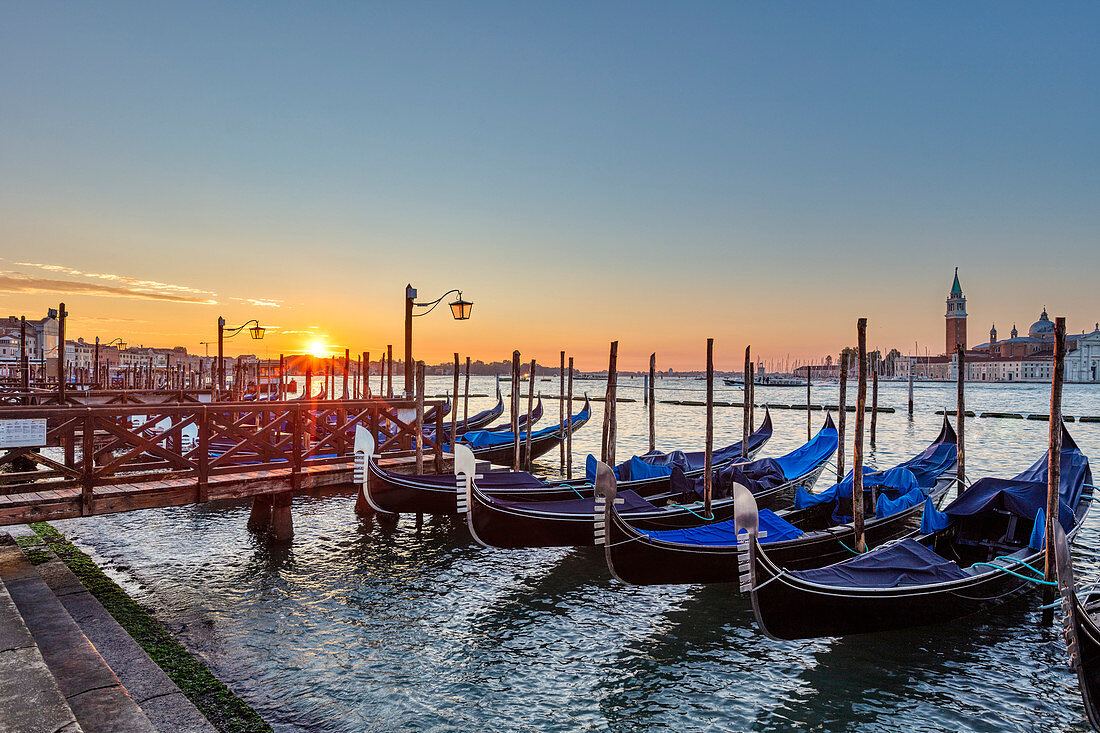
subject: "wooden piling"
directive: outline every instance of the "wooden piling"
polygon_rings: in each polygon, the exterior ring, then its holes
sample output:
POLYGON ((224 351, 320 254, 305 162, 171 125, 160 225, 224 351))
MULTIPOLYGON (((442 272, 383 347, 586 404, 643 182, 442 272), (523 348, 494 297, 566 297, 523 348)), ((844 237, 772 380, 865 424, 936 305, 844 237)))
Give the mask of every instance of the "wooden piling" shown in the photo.
POLYGON ((361 374, 362 384, 361 399, 369 399, 371 395, 371 391, 369 379, 370 363, 370 351, 364 351, 362 355, 362 370, 361 374))
POLYGON ((878 403, 878 385, 879 381, 877 368, 872 370, 872 405, 870 421, 870 445, 873 451, 876 446, 876 436, 878 403))
POLYGON ((463 418, 464 424, 468 419, 468 413, 470 373, 471 358, 468 355, 465 360, 464 388, 463 407, 463 418))
POLYGON ((704 515, 708 520, 713 518, 712 509, 713 483, 713 396, 713 338, 708 338, 706 356, 706 409, 705 442, 704 489, 704 515))
POLYGON ((348 389, 349 385, 350 361, 350 349, 346 348, 343 365, 342 399, 346 401, 349 397, 348 389))
POLYGON ((848 362, 846 353, 841 353, 840 360, 838 418, 837 481, 842 481, 845 474, 844 447, 846 419, 846 393, 848 362))
POLYGON ((268 531, 271 525, 272 517, 272 495, 257 495, 253 499, 249 518, 246 525, 248 530, 259 533, 268 531))
POLYGON ((747 388, 748 392, 749 420, 749 429, 750 435, 755 429, 755 362, 751 362, 749 378, 747 388))
POLYGON ((914 380, 915 364, 914 359, 910 356, 909 363, 908 386, 908 416, 912 419, 914 407, 914 380))
POLYGON ((452 456, 454 452, 454 446, 457 441, 458 392, 459 384, 460 357, 458 352, 454 352, 453 385, 453 400, 451 412, 451 434, 452 456))
POLYGON ((617 368, 617 359, 618 341, 613 341, 610 346, 608 374, 605 395, 605 403, 604 407, 605 413, 603 437, 603 447, 604 463, 613 466, 615 462, 616 420, 617 368))
MULTIPOLYGON (((566 355, 564 349, 560 353, 559 382, 559 424, 564 425, 566 408, 565 403, 565 361, 566 355)), ((559 441, 559 473, 564 473, 565 455, 565 440, 559 441)), ((571 409, 571 403, 568 408, 571 409)))
POLYGON ((566 479, 572 479, 572 413, 573 391, 573 357, 569 357, 568 362, 567 393, 567 401, 569 406, 567 410, 566 423, 566 437, 565 441, 566 449, 566 479))
POLYGON ((387 368, 386 383, 387 381, 386 392, 387 398, 392 399, 393 397, 393 374, 392 345, 387 345, 387 355, 386 353, 387 368))
POLYGON ((66 402, 66 382, 65 359, 66 329, 67 312, 65 302, 59 303, 58 318, 58 345, 57 368, 58 392, 59 404, 63 406, 66 402))
POLYGON ((278 543, 290 542, 293 537, 293 527, 291 511, 292 493, 288 491, 276 494, 272 498, 270 539, 278 543))
MULTIPOLYGON (((854 549, 858 554, 867 551, 864 538, 863 465, 863 438, 867 390, 866 326, 867 318, 859 318, 857 323, 858 357, 858 377, 857 400, 854 431, 853 461, 852 509, 854 532, 854 549)), ((876 504, 877 496, 872 495, 872 507, 876 504)))
MULTIPOLYGON (((1065 345, 1065 317, 1056 317, 1049 430, 1048 485, 1045 532, 1045 566, 1044 579, 1052 583, 1055 579, 1056 565, 1053 541, 1054 522, 1058 520, 1059 512, 1059 496, 1062 443, 1062 390, 1064 377, 1065 345)), ((1046 585, 1043 594, 1045 608, 1041 621, 1045 625, 1050 625, 1053 621, 1053 608, 1051 607, 1056 595, 1055 586, 1046 585)))
POLYGON ((647 386, 649 434, 649 452, 656 451, 655 442, 655 353, 651 353, 649 365, 649 381, 647 386))
POLYGON ((417 475, 423 474, 424 462, 423 447, 424 449, 423 434, 424 404, 424 364, 421 360, 416 365, 416 383, 414 389, 415 395, 415 451, 416 471, 417 475))
POLYGON ((519 396, 520 374, 520 354, 519 350, 514 350, 512 364, 512 376, 510 400, 512 435, 513 433, 513 461, 512 466, 514 471, 520 471, 520 461, 519 418, 519 396))
POLYGON ((532 359, 530 365, 529 386, 527 404, 527 418, 525 424, 525 443, 523 460, 526 470, 530 470, 531 466, 531 443, 532 437, 531 420, 533 409, 534 390, 536 378, 536 360, 532 359))
POLYGON ((743 392, 743 426, 742 457, 747 459, 748 443, 750 431, 751 376, 751 346, 746 346, 744 363, 743 392))
POLYGON ((810 364, 806 364, 806 415, 807 437, 808 441, 812 439, 812 411, 811 388, 811 375, 812 369, 810 364))
POLYGON ((960 494, 966 485, 965 478, 965 401, 964 390, 966 369, 965 368, 965 352, 962 344, 956 344, 957 370, 957 405, 956 409, 957 429, 957 483, 956 490, 960 494))

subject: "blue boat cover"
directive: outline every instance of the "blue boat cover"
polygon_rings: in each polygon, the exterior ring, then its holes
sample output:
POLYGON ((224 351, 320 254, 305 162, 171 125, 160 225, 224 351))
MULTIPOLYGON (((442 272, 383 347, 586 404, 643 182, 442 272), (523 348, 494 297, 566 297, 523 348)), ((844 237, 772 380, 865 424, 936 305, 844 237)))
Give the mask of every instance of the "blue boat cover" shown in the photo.
MULTIPOLYGON (((909 493, 914 489, 921 490, 915 474, 910 470, 901 466, 892 468, 882 472, 876 472, 864 465, 863 470, 864 491, 868 492, 875 488, 881 491, 890 491, 896 496, 909 493)), ((840 498, 852 496, 854 476, 853 471, 849 471, 844 480, 821 492, 813 494, 801 488, 797 492, 795 500, 795 509, 802 509, 826 503, 837 504, 840 498)))
MULTIPOLYGON (((668 530, 638 531, 650 538, 676 544, 706 546, 733 546, 737 544, 736 528, 734 520, 727 520, 719 523, 696 527, 668 530)), ((804 533, 767 508, 759 511, 759 531, 764 534, 758 539, 762 544, 797 539, 804 533)), ((742 529, 742 540, 747 531, 742 529)))
MULTIPOLYGON (((486 430, 480 430, 467 432, 458 437, 459 441, 468 445, 473 449, 510 444, 514 442, 514 434, 509 432, 486 430)), ((557 424, 531 433, 532 440, 540 438, 560 431, 564 428, 561 424, 557 424)), ((572 417, 572 423, 588 420, 589 411, 583 410, 572 417)), ((521 431, 519 437, 521 442, 526 440, 527 434, 521 431)))
MULTIPOLYGON (((613 468, 617 480, 622 481, 638 480, 650 476, 638 477, 631 472, 636 460, 651 466, 669 468, 667 473, 656 473, 649 475, 669 475, 673 467, 680 467, 685 473, 705 468, 705 451, 695 451, 691 452, 677 451, 668 452, 652 451, 619 464, 613 468)), ((749 435, 746 453, 753 453, 766 443, 772 435, 773 427, 770 412, 766 412, 765 417, 759 428, 749 435)), ((718 466, 742 457, 742 440, 712 452, 712 466, 718 466)), ((589 481, 594 480, 595 457, 590 454, 586 462, 586 475, 589 481)))
MULTIPOLYGON (((926 508, 927 524, 941 529, 950 523, 950 519, 977 515, 995 509, 1009 512, 1023 519, 1033 520, 1038 510, 1046 508, 1049 472, 1049 450, 1042 458, 1013 479, 983 478, 974 483, 940 513, 941 517, 930 515, 926 508)), ((1091 470, 1087 459, 1063 427, 1059 493, 1059 520, 1066 532, 1072 527, 1074 510, 1079 501, 1084 485, 1092 482, 1091 470)))
POLYGON ((814 583, 841 587, 864 588, 887 588, 945 582, 970 577, 957 564, 938 555, 929 548, 912 539, 906 539, 901 542, 878 548, 856 558, 824 568, 791 572, 792 576, 814 583))
MULTIPOLYGON (((557 514, 574 514, 591 516, 594 512, 595 498, 582 498, 552 501, 516 501, 491 498, 492 503, 507 507, 557 514)), ((623 504, 617 505, 617 509, 622 513, 627 514, 640 511, 654 511, 658 508, 632 490, 625 490, 618 493, 617 498, 624 500, 623 504)))

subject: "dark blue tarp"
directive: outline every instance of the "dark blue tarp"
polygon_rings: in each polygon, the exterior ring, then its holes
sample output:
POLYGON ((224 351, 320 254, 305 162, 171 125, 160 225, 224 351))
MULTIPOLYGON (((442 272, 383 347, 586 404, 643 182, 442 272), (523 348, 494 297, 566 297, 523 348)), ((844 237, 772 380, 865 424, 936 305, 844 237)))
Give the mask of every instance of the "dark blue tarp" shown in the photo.
MULTIPOLYGON (((863 470, 864 491, 868 492, 875 488, 881 491, 891 491, 896 495, 907 494, 912 490, 921 488, 914 473, 906 467, 895 467, 883 472, 876 472, 864 465, 863 470)), ((819 493, 813 494, 800 488, 796 494, 795 509, 802 509, 826 503, 836 504, 840 498, 849 498, 853 492, 854 472, 849 471, 844 480, 819 493)))
MULTIPOLYGON (((458 438, 459 442, 464 443, 475 449, 486 447, 510 444, 514 442, 514 434, 510 432, 483 430, 466 432, 458 438)), ((531 433, 532 440, 563 430, 563 425, 558 424, 531 433)), ((589 412, 583 410, 572 417, 573 424, 589 419, 589 412)), ((526 441, 526 432, 520 432, 519 437, 521 442, 526 441)))
POLYGON ((969 575, 955 563, 944 558, 915 540, 907 539, 900 542, 873 550, 854 559, 824 568, 792 572, 793 576, 810 582, 841 587, 876 588, 885 588, 943 582, 965 578, 969 575))
MULTIPOLYGON (((595 502, 594 498, 580 498, 567 500, 526 502, 497 499, 493 498, 493 502, 502 506, 559 514, 593 514, 595 502)), ((655 506, 635 492, 630 490, 619 491, 616 498, 624 500, 622 504, 617 504, 616 507, 620 513, 628 514, 632 512, 657 510, 655 506)))
MULTIPOLYGON (((618 481, 639 480, 631 472, 632 461, 636 459, 651 466, 672 468, 677 466, 686 472, 703 469, 705 465, 705 451, 695 451, 691 452, 677 451, 667 452, 653 451, 619 464, 613 468, 616 477, 618 481)), ((746 453, 753 453, 769 440, 773 432, 773 427, 770 412, 766 412, 765 417, 759 428, 749 435, 746 453)), ((717 466, 734 460, 742 456, 742 440, 712 452, 712 465, 717 466)), ((586 462, 586 475, 589 481, 594 479, 595 458, 591 454, 586 462)))
MULTIPOLYGON (((807 474, 829 458, 837 449, 837 431, 828 415, 825 424, 816 436, 805 444, 785 455, 774 459, 767 458, 745 463, 728 465, 715 471, 712 489, 714 498, 726 498, 732 495, 733 484, 737 483, 746 487, 754 494, 782 484, 807 474)), ((689 497, 702 497, 704 489, 704 477, 689 479, 676 467, 669 482, 671 490, 689 497)))
MULTIPOLYGON (((651 538, 677 544, 707 546, 732 546, 738 543, 734 519, 715 524, 674 530, 639 531, 651 538)), ((759 511, 759 531, 764 535, 759 537, 761 544, 796 539, 804 533, 768 509, 764 509, 759 511)), ((742 529, 742 540, 747 530, 742 529)))

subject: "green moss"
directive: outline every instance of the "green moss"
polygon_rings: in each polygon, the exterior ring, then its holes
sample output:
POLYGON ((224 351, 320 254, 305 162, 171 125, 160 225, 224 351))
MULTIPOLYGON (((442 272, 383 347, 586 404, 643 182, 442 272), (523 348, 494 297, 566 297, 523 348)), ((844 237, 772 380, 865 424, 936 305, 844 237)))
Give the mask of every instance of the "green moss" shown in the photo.
POLYGON ((53 527, 44 522, 32 524, 32 528, 56 555, 60 558, 107 610, 218 730, 229 733, 250 733, 254 731, 271 731, 271 727, 252 709, 235 695, 209 671, 205 665, 176 641, 150 611, 136 602, 104 573, 87 555, 70 543, 53 527))

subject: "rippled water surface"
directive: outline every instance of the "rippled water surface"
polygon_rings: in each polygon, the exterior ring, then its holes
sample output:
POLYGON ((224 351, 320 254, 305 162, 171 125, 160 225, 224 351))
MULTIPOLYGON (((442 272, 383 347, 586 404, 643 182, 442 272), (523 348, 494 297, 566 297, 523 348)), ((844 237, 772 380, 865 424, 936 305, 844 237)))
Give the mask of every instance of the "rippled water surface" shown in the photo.
MULTIPOLYGON (((475 546, 461 523, 449 518, 426 518, 419 532, 410 516, 388 529, 355 518, 350 492, 294 499, 295 540, 289 548, 271 551, 245 529, 249 504, 237 502, 136 512, 57 523, 138 598, 148 605, 279 731, 431 730, 645 731, 686 730, 1087 730, 1082 704, 1056 629, 1038 626, 1037 593, 983 617, 905 632, 796 643, 776 643, 759 634, 750 607, 731 586, 629 587, 611 578, 596 548, 502 551, 475 546)), ((883 383, 879 403, 899 410, 879 417, 874 465, 885 468, 922 450, 940 429, 934 410, 954 407, 954 384, 917 384, 914 420, 905 415, 906 386, 883 383)), ((986 418, 967 420, 967 474, 1012 476, 1045 451, 1048 427, 1043 422, 986 418)), ((969 385, 968 409, 1045 414, 1050 406, 1048 385, 969 385)), ((702 447, 703 408, 658 404, 658 446, 667 449, 702 447)), ((620 383, 620 395, 640 400, 619 405, 618 459, 648 448, 640 379, 620 383)), ((760 456, 780 455, 806 441, 806 413, 775 410, 775 435, 760 456)), ((1100 415, 1100 388, 1070 385, 1064 398, 1067 415, 1100 415)), ((718 407, 716 411, 716 446, 735 441, 741 433, 740 408, 718 407)), ((702 399, 703 382, 670 378, 658 384, 658 399, 702 399)), ((599 404, 591 422, 574 437, 575 464, 599 447, 599 404)), ((1072 423, 1069 429, 1087 454, 1100 457, 1100 424, 1072 423)), ((805 403, 805 389, 757 388, 758 401, 805 403)), ((1097 547, 1100 518, 1095 512, 1081 536, 1081 546, 1097 547)), ((815 388, 814 402, 836 403, 836 385, 815 388)), ((740 400, 740 388, 718 386, 717 400, 740 400)), ((602 395, 602 383, 580 381, 576 389, 602 395)), ((1097 563, 1081 556, 1079 573, 1094 576, 1097 563)), ((492 379, 474 379, 474 392, 492 393, 492 379)), ((557 452, 543 458, 541 470, 557 471, 557 452)), ((557 401, 548 403, 544 426, 557 418, 557 401)), ((450 379, 429 379, 429 390, 442 391, 450 379)), ((491 405, 491 398, 472 399, 471 412, 491 405)), ((537 385, 556 395, 557 380, 537 385)))

